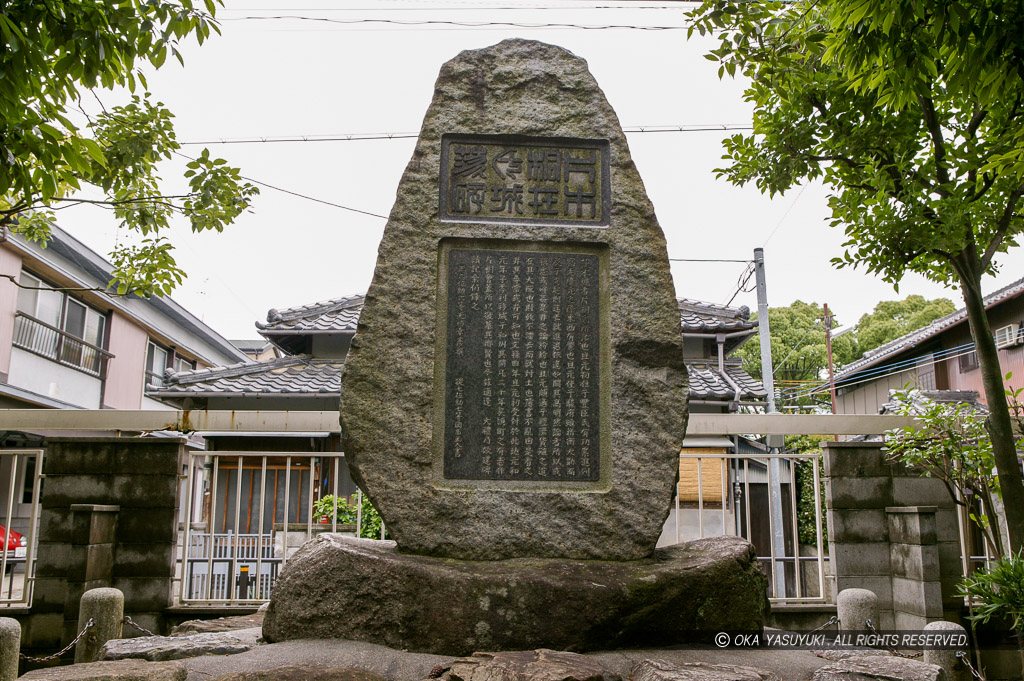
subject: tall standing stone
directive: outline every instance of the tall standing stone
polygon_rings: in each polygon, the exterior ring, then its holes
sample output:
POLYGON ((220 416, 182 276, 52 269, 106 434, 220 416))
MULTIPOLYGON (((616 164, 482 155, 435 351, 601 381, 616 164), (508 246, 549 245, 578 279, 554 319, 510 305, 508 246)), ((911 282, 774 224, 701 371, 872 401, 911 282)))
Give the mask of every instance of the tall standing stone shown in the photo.
POLYGON ((582 59, 557 46, 509 39, 489 48, 464 52, 443 66, 412 158, 404 174, 379 249, 377 265, 343 374, 341 414, 345 449, 354 477, 380 511, 401 551, 468 560, 494 560, 518 557, 631 560, 651 555, 669 510, 687 416, 687 388, 677 305, 663 236, 615 114, 582 59))

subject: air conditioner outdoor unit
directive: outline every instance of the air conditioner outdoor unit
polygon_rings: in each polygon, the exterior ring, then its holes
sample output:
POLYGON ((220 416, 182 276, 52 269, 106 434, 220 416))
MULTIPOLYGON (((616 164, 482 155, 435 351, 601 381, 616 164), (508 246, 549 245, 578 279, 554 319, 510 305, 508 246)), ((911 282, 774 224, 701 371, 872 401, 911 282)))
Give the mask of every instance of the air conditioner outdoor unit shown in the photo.
POLYGON ((1017 345, 1020 341, 1018 333, 1018 324, 1009 324, 996 330, 995 335, 995 340, 997 348, 1004 348, 1017 345))

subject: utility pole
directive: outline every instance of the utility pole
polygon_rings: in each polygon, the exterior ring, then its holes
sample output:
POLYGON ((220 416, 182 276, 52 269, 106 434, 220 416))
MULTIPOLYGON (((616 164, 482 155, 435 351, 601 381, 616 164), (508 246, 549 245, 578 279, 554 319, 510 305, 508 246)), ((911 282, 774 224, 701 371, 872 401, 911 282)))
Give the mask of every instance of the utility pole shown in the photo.
MULTIPOLYGON (((774 592, 776 597, 785 597, 785 537, 782 507, 781 476, 781 463, 778 456, 780 448, 779 435, 767 437, 770 457, 768 459, 770 516, 772 540, 771 544, 774 581, 774 592)), ((754 254, 762 377, 762 381, 767 393, 767 413, 776 413, 772 355, 771 351, 769 318, 763 248, 755 248, 754 254)))
MULTIPOLYGON (((831 399, 831 413, 836 415, 836 391, 835 387, 833 357, 831 340, 832 336, 831 332, 833 324, 833 317, 826 302, 823 306, 828 368, 831 399)), ((836 436, 837 441, 839 436, 836 436)))

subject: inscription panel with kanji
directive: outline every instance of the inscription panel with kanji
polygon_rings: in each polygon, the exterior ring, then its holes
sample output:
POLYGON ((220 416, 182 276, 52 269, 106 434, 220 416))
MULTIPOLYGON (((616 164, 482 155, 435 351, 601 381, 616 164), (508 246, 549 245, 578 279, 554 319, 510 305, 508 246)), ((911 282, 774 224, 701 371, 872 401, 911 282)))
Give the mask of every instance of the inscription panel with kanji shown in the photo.
POLYGON ((463 135, 449 134, 442 137, 440 191, 440 219, 455 222, 568 225, 582 227, 603 227, 609 224, 610 200, 609 145, 607 140, 532 137, 503 135, 463 135))
POLYGON ((502 481, 536 483, 578 483, 584 488, 597 486, 608 471, 602 459, 607 410, 602 389, 603 338, 606 324, 601 295, 607 280, 602 248, 559 245, 491 242, 495 247, 442 247, 443 294, 439 366, 444 366, 437 390, 443 391, 443 411, 435 420, 435 437, 440 438, 437 461, 443 481, 502 481))

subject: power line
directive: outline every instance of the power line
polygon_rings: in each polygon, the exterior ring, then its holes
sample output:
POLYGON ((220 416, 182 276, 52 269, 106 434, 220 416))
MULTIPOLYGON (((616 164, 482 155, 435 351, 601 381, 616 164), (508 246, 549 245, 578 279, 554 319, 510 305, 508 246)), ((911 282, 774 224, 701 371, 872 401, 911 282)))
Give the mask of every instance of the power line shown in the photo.
POLYGON ((262 16, 224 17, 219 21, 304 21, 353 26, 363 24, 382 24, 394 26, 405 26, 426 27, 445 26, 454 27, 460 30, 470 30, 495 27, 499 28, 542 29, 616 30, 663 31, 688 30, 690 25, 677 26, 613 24, 597 25, 565 23, 494 21, 482 21, 478 22, 447 20, 404 20, 381 18, 341 19, 300 15, 273 15, 262 16))
MULTIPOLYGON (((277 186, 258 179, 246 176, 240 175, 240 178, 271 189, 294 196, 315 202, 352 212, 358 213, 387 220, 387 216, 382 215, 332 202, 307 195, 277 186)), ((174 152, 175 154, 191 161, 196 159, 180 152, 174 152)))
POLYGON ((675 262, 705 262, 728 263, 749 263, 753 261, 749 260, 727 259, 699 259, 677 258, 669 258, 670 261, 675 262))
MULTIPOLYGON (((185 141, 178 144, 185 145, 241 144, 264 143, 330 142, 353 141, 410 139, 418 137, 418 132, 397 132, 341 133, 318 135, 296 135, 262 136, 238 138, 220 138, 203 141, 185 141)), ((751 130, 753 126, 728 124, 703 124, 690 126, 685 125, 634 126, 622 129, 626 133, 664 133, 751 130)))
POLYGON ((263 7, 222 8, 218 13, 229 12, 266 12, 279 11, 302 12, 417 12, 450 11, 535 11, 618 10, 622 9, 637 10, 677 10, 680 4, 700 4, 701 0, 678 0, 676 5, 647 5, 637 4, 633 5, 624 3, 615 5, 587 5, 574 3, 569 5, 537 5, 491 6, 487 5, 442 7, 340 7, 328 8, 306 7, 263 7))

